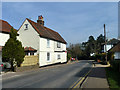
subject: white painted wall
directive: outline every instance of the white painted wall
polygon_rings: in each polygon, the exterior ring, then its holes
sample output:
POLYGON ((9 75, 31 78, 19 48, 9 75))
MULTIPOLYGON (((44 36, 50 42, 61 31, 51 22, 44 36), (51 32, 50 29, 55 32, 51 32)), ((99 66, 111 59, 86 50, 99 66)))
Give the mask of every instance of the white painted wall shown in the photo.
MULTIPOLYGON (((113 46, 114 45, 106 45, 107 51, 111 49, 113 46)), ((104 46, 104 53, 105 51, 105 44, 104 46)))
POLYGON ((45 38, 40 37, 40 41, 39 46, 40 44, 39 49, 40 47, 39 52, 39 65, 42 66, 56 63, 60 63, 58 62, 62 63, 67 61, 67 53, 63 52, 54 52, 57 51, 61 51, 66 50, 66 44, 61 43, 61 48, 57 48, 57 41, 51 40, 50 41, 50 47, 47 47, 47 39, 45 38), (47 52, 51 53, 50 54, 50 61, 47 61, 47 52), (61 59, 58 60, 57 58, 58 54, 61 56, 61 59))
POLYGON ((9 38, 9 34, 1 33, 0 31, 0 46, 4 46, 7 41, 9 38))
POLYGON ((115 52, 114 56, 115 54, 114 59, 120 59, 120 52, 115 52))
POLYGON ((18 32, 19 35, 18 40, 20 40, 22 43, 23 47, 31 47, 37 50, 38 53, 39 47, 39 37, 40 37, 38 33, 36 32, 32 26, 28 21, 29 20, 25 20, 25 21, 21 27, 18 32), (28 30, 25 30, 25 24, 28 24, 28 30))
POLYGON ((56 63, 60 62, 62 63, 67 61, 67 53, 63 52, 53 52, 56 51, 61 51, 66 50, 66 44, 61 43, 61 48, 57 48, 57 41, 51 40, 50 41, 50 47, 47 47, 47 38, 40 37, 39 35, 34 29, 30 23, 26 20, 25 21, 21 27, 18 32, 19 36, 17 39, 21 41, 23 46, 26 47, 32 47, 37 50, 37 52, 39 55, 39 66, 42 66, 56 63), (50 54, 50 61, 47 61, 47 52, 51 53, 50 54), (61 55, 61 59, 59 60, 57 60, 57 55, 59 54, 61 55), (28 24, 28 30, 23 29, 25 28, 25 24, 28 24))

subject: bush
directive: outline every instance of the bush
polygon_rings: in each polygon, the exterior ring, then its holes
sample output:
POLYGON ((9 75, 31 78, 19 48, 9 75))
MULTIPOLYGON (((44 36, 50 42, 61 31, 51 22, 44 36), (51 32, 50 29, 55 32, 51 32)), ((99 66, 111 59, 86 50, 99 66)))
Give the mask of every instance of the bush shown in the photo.
POLYGON ((70 60, 71 56, 71 54, 67 53, 67 62, 70 60))
POLYGON ((114 60, 110 61, 111 66, 113 70, 118 71, 119 71, 120 67, 120 60, 114 60))

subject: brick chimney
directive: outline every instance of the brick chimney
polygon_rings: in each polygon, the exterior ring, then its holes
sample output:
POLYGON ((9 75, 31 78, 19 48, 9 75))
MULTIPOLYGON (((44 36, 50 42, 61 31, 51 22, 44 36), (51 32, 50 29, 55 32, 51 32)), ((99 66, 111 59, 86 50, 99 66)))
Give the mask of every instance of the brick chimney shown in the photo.
POLYGON ((37 24, 38 23, 42 25, 44 25, 44 23, 42 15, 38 16, 37 24))

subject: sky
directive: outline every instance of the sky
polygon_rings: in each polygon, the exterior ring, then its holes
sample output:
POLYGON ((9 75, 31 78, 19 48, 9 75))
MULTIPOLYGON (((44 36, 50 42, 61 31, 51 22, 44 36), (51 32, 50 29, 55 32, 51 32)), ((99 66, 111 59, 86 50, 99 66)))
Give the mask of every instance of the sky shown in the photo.
POLYGON ((81 43, 87 41, 89 36, 91 36, 91 35, 95 37, 95 40, 100 34, 104 34, 103 24, 106 24, 107 35, 108 39, 115 38, 119 37, 118 36, 118 3, 116 2, 2 2, 2 19, 6 21, 10 24, 16 29, 19 29, 22 24, 26 18, 28 18, 36 22, 38 18, 39 15, 42 15, 44 18, 45 26, 54 30, 55 31, 56 31, 66 40, 68 44, 71 43, 75 44, 76 43, 81 43))

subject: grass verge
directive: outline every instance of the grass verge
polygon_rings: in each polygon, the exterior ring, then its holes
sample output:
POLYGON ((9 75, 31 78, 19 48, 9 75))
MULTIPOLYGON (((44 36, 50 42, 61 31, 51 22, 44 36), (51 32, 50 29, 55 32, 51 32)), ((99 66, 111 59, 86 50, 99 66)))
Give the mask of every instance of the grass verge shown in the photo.
POLYGON ((115 89, 115 88, 120 90, 120 72, 118 72, 114 70, 110 67, 106 67, 106 72, 107 78, 110 88, 111 89, 115 89))

